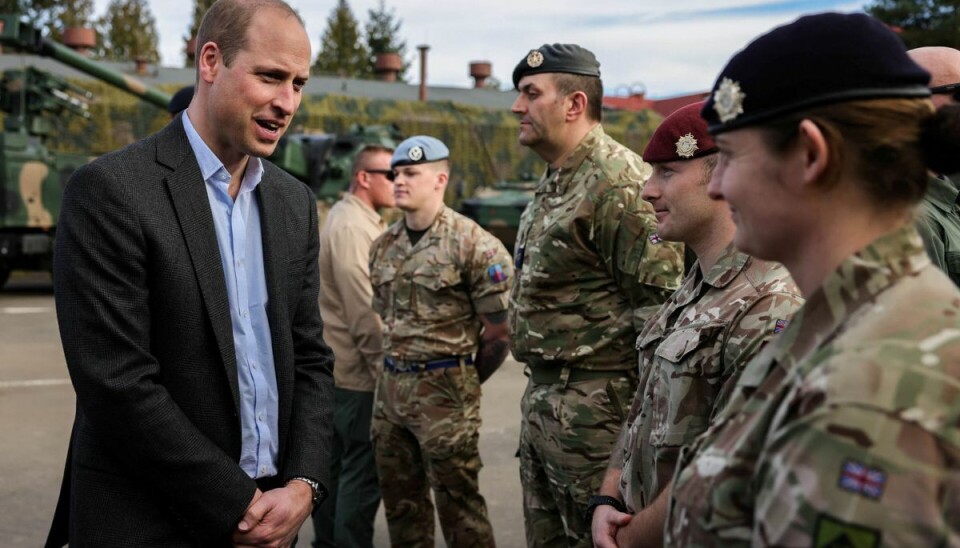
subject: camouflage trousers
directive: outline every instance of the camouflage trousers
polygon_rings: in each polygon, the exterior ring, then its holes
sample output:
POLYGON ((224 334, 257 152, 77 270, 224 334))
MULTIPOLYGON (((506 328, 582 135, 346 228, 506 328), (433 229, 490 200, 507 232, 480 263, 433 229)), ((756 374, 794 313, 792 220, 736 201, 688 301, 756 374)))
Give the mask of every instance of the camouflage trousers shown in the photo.
POLYGON ((392 546, 434 548, 434 506, 429 495, 432 488, 445 541, 451 547, 491 547, 495 545, 485 501, 479 492, 478 475, 482 466, 478 446, 480 423, 480 384, 475 368, 466 366, 416 373, 384 373, 378 384, 372 429, 372 435, 383 500, 392 546))
POLYGON ((523 491, 524 517, 527 545, 531 547, 592 546, 591 524, 584 519, 588 499, 599 491, 608 462, 635 393, 638 383, 636 372, 632 370, 623 377, 604 378, 559 384, 539 384, 529 381, 521 403, 520 474, 523 491))

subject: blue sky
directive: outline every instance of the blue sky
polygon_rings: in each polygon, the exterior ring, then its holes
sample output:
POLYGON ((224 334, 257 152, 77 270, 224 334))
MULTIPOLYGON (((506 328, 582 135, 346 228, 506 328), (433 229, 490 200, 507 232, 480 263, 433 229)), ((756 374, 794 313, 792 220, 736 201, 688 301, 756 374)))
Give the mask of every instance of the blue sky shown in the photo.
MULTIPOLYGON (((480 60, 492 61, 494 76, 508 86, 514 65, 531 49, 548 42, 574 42, 594 51, 600 61, 603 80, 608 92, 623 93, 644 88, 650 97, 665 97, 709 88, 726 61, 749 41, 777 25, 787 23, 804 14, 825 11, 860 11, 867 0, 846 1, 828 0, 763 1, 759 0, 595 0, 572 2, 537 0, 490 0, 470 2, 459 0, 387 0, 387 7, 395 9, 412 63, 410 79, 417 80, 416 45, 429 44, 428 81, 434 85, 469 86, 468 62, 480 60)), ((162 65, 182 66, 183 37, 189 28, 193 2, 187 0, 148 0, 158 25, 162 65)), ((288 0, 303 16, 316 53, 328 17, 336 0, 288 0)), ((379 0, 348 0, 356 18, 365 22, 368 10, 377 6, 379 0)), ((95 0, 95 15, 102 14, 109 0, 95 0)))

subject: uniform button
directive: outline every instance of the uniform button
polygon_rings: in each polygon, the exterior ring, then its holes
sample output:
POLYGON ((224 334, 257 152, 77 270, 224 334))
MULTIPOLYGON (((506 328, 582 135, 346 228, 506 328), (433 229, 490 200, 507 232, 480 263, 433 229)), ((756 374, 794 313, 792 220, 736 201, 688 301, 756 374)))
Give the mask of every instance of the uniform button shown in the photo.
POLYGON ((264 417, 262 413, 258 415, 258 419, 261 423, 264 419, 264 417))
POLYGON ((255 370, 259 367, 257 365, 254 361, 254 363, 251 363, 251 368, 255 370))

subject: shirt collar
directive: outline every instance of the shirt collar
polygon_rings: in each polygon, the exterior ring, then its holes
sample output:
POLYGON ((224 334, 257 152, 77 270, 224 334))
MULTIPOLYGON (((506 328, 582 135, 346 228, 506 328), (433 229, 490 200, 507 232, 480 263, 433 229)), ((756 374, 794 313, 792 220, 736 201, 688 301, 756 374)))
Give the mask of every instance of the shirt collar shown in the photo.
POLYGON ((582 163, 598 145, 605 135, 601 124, 597 123, 584 137, 578 145, 562 163, 560 168, 551 173, 549 167, 538 185, 537 192, 546 191, 555 191, 560 194, 564 194, 573 177, 582 163))
POLYGON ((870 302, 900 279, 914 275, 931 263, 918 233, 911 223, 879 238, 869 245, 845 259, 825 280, 821 287, 812 293, 804 305, 791 320, 791 328, 784 332, 778 343, 775 360, 782 362, 787 358, 798 359, 834 338, 840 329, 858 309, 870 302))
MULTIPOLYGON (((212 178, 215 182, 224 182, 229 183, 230 175, 220 160, 212 151, 200 136, 192 124, 186 111, 184 111, 182 117, 184 129, 199 166, 204 182, 210 182, 212 178), (213 176, 220 174, 217 178, 213 176)), ((257 157, 249 157, 247 166, 241 186, 240 192, 253 190, 260 183, 263 173, 263 165, 261 159, 257 157)))
MULTIPOLYGON (((706 274, 704 278, 704 282, 716 288, 721 288, 725 287, 735 279, 744 269, 750 259, 750 256, 739 251, 731 241, 728 245, 721 253, 716 262, 706 274)), ((699 260, 698 263, 695 268, 699 268, 699 260)))

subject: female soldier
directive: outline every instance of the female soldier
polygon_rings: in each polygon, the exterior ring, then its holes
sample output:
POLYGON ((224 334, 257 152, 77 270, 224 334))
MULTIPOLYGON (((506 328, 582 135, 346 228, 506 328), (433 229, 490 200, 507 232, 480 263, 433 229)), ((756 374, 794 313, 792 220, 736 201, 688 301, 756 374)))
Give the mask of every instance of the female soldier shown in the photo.
POLYGON ((736 226, 735 245, 745 252, 785 264, 807 300, 785 331, 745 369, 724 413, 684 454, 677 469, 666 530, 666 543, 686 546, 733 544, 827 546, 939 546, 960 544, 960 295, 943 273, 931 265, 912 223, 914 207, 923 194, 927 168, 947 173, 960 167, 960 141, 940 123, 957 112, 934 115, 927 85, 930 76, 909 59, 900 40, 882 24, 864 15, 823 14, 805 17, 762 36, 736 55, 723 70, 703 111, 721 153, 709 191, 728 201, 736 226))

